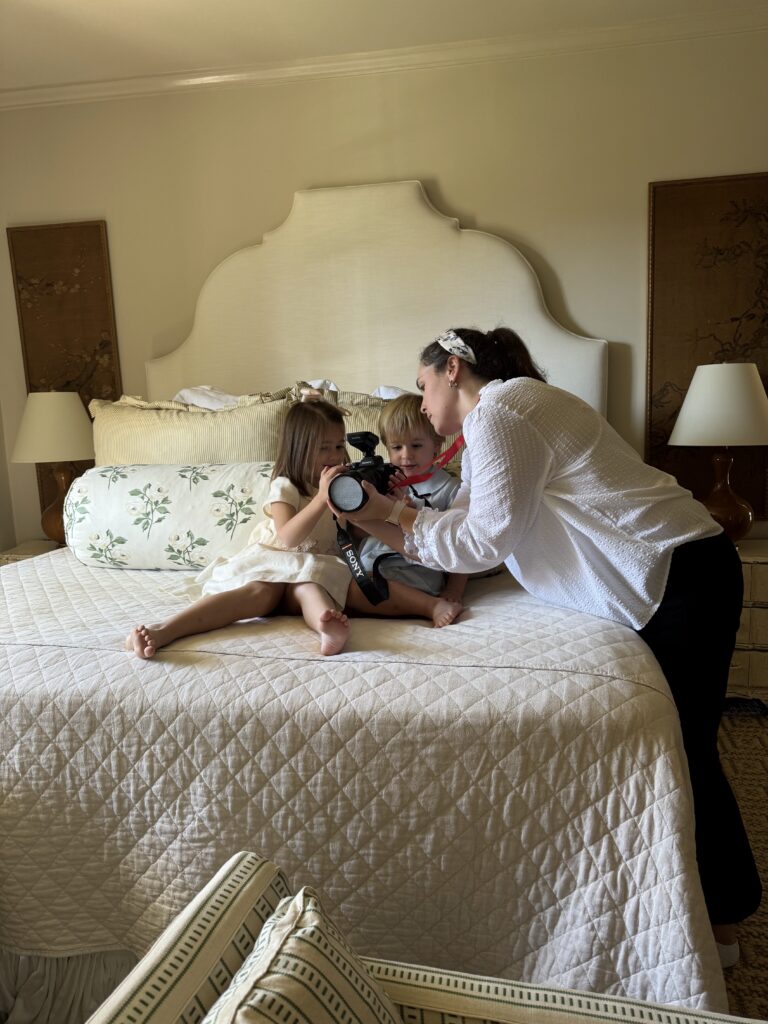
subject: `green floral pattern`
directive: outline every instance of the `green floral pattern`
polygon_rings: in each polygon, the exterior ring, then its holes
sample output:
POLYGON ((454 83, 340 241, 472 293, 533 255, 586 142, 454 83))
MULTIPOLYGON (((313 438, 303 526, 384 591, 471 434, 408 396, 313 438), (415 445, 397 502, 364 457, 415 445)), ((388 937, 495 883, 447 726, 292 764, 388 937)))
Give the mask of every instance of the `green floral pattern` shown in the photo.
POLYGON ((168 560, 188 567, 202 569, 207 563, 207 558, 201 555, 197 549, 202 546, 207 546, 209 542, 205 537, 195 537, 191 530, 187 530, 183 540, 178 534, 172 534, 165 550, 168 555, 168 560))
POLYGON ((165 487, 161 485, 154 485, 150 482, 140 489, 136 488, 130 490, 129 494, 138 500, 129 506, 129 512, 137 517, 133 520, 135 525, 139 525, 148 535, 155 524, 163 521, 169 512, 170 497, 165 487))
POLYGON ((129 473, 136 472, 138 467, 130 466, 107 466, 103 467, 99 467, 99 475, 108 481, 108 489, 114 483, 122 479, 127 479, 129 473))
POLYGON ((229 557, 243 549, 256 523, 261 520, 271 481, 272 463, 102 466, 89 470, 74 482, 66 498, 64 511, 67 543, 79 559, 89 565, 141 569, 177 569, 198 571, 218 557, 229 557))
POLYGON ((127 544, 127 539, 121 536, 114 537, 112 531, 108 529, 104 535, 97 533, 91 535, 88 549, 92 559, 113 567, 125 567, 126 557, 123 553, 116 550, 117 546, 127 544))
POLYGON ((227 533, 233 535, 238 526, 249 521, 257 511, 255 506, 250 488, 244 487, 236 488, 235 484, 231 484, 224 490, 217 490, 213 492, 213 497, 222 499, 211 507, 214 515, 221 516, 217 521, 217 526, 224 526, 227 533))
POLYGON ((65 529, 65 533, 69 534, 76 523, 80 523, 84 521, 89 511, 87 507, 90 503, 90 498, 83 488, 78 486, 76 480, 66 495, 63 508, 65 529))
POLYGON ((216 471, 214 466, 185 466, 180 468, 178 472, 179 477, 189 481, 189 488, 191 492, 193 487, 203 481, 208 481, 210 478, 210 474, 216 471))

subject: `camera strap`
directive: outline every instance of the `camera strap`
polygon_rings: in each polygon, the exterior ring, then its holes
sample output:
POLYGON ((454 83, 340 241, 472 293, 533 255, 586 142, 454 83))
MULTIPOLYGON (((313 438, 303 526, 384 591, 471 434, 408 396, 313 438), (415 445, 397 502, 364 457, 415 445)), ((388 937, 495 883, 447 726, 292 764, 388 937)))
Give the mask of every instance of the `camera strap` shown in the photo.
POLYGON ((353 578, 369 602, 375 606, 389 597, 389 589, 387 580, 381 573, 379 565, 382 560, 394 556, 398 552, 386 552, 380 555, 374 560, 370 575, 363 567, 357 547, 349 532, 340 525, 335 516, 337 534, 337 542, 341 556, 346 563, 353 578))
POLYGON ((428 471, 424 473, 411 476, 398 483, 399 488, 426 481, 438 470, 444 467, 453 457, 464 444, 464 436, 460 434, 450 446, 435 461, 428 471))

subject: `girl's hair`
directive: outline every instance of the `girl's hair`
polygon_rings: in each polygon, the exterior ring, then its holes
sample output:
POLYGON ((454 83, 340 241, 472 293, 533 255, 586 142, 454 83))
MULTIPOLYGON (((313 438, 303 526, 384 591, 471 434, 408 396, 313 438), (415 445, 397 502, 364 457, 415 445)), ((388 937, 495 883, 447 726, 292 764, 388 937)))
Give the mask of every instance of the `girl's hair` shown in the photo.
POLYGON ((428 418, 421 410, 422 404, 422 399, 420 395, 412 394, 404 394, 391 401, 387 402, 380 415, 379 422, 379 432, 385 445, 415 434, 422 433, 429 437, 439 446, 445 440, 437 434, 428 418))
POLYGON ((344 427, 344 412, 336 406, 324 400, 296 402, 289 408, 283 425, 278 453, 272 474, 272 479, 282 476, 288 478, 304 497, 314 485, 313 474, 316 458, 325 428, 330 425, 344 427))
MULTIPOLYGON (((514 330, 504 327, 485 332, 469 328, 453 328, 454 332, 469 346, 476 358, 476 364, 466 363, 472 373, 486 381, 497 379, 507 380, 518 377, 527 377, 542 381, 546 379, 543 373, 534 362, 526 345, 514 330)), ((433 366, 437 372, 443 370, 451 354, 436 341, 424 348, 420 356, 420 363, 425 366, 433 366)))

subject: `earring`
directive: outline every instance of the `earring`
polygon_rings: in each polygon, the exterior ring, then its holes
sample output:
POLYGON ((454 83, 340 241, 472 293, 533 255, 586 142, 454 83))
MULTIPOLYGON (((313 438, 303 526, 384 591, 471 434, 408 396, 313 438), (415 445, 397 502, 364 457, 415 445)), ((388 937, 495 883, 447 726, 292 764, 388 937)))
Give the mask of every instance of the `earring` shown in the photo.
POLYGON ((448 383, 449 387, 453 389, 458 388, 458 382, 454 380, 449 380, 448 383))

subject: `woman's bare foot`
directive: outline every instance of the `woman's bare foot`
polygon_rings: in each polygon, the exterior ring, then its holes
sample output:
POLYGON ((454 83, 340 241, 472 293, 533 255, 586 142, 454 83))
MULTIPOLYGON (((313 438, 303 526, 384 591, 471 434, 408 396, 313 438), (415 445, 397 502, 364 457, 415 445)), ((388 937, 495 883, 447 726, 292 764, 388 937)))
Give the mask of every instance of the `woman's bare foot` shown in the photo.
POLYGON ((349 622, 347 617, 343 612, 333 609, 326 609, 321 613, 319 634, 320 638, 320 650, 322 654, 328 656, 338 654, 343 650, 349 634, 349 622))
POLYGON ((146 627, 142 625, 134 628, 128 636, 125 643, 126 650, 132 651, 139 657, 146 660, 154 657, 158 649, 170 642, 172 638, 166 635, 166 632, 161 625, 146 627))
POLYGON ((433 623, 436 628, 441 628, 454 622, 463 610, 463 606, 460 602, 450 601, 443 598, 438 598, 432 611, 432 617, 433 623))

